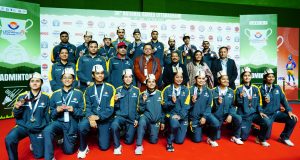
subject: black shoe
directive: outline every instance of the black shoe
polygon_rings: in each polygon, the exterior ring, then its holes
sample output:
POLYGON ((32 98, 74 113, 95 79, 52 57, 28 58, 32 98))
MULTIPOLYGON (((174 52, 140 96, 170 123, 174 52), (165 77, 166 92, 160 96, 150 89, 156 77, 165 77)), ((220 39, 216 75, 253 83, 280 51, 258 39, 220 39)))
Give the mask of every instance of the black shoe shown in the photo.
POLYGON ((167 144, 167 147, 166 148, 168 152, 174 152, 175 151, 173 145, 171 144, 167 144))

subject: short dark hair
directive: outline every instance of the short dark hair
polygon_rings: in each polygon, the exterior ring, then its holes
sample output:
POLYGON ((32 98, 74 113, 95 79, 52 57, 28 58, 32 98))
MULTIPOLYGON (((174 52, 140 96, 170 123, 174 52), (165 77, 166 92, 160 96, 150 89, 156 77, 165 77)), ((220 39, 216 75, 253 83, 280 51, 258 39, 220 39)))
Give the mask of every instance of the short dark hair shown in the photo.
POLYGON ((69 37, 69 33, 65 31, 62 31, 60 34, 61 37, 63 34, 67 34, 69 37))
POLYGON ((88 42, 88 46, 89 48, 90 44, 96 43, 97 45, 98 47, 98 45, 97 41, 92 40, 88 42))
POLYGON ((221 50, 222 49, 226 49, 228 53, 228 47, 224 46, 223 46, 219 48, 219 54, 221 50))
POLYGON ((59 53, 61 53, 62 50, 65 49, 69 52, 69 49, 66 47, 62 47, 59 49, 59 53))
POLYGON ((145 43, 143 47, 144 49, 146 45, 147 45, 151 46, 151 49, 153 49, 153 47, 151 43, 146 43, 146 44, 145 43))
POLYGON ((208 42, 208 44, 210 44, 209 41, 205 40, 203 40, 202 44, 205 44, 203 43, 208 42))

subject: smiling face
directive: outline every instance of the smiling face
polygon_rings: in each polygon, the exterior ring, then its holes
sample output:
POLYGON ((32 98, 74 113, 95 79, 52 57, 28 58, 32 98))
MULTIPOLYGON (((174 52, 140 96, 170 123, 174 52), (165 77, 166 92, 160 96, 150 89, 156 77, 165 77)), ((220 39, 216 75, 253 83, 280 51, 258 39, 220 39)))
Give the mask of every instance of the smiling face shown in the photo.
POLYGON ((229 80, 227 75, 224 75, 220 77, 218 81, 220 85, 220 86, 224 87, 228 87, 229 85, 229 80))
POLYGON ((275 78, 274 74, 268 74, 265 79, 267 84, 273 84, 275 80, 275 78))
POLYGON ((199 86, 204 86, 206 82, 206 77, 204 76, 200 76, 200 75, 196 77, 196 85, 199 86))
POLYGON ((251 77, 252 79, 251 74, 250 72, 245 72, 242 77, 243 81, 243 83, 250 83, 251 81, 251 77))
POLYGON ((121 30, 117 30, 117 34, 119 39, 123 39, 125 35, 125 30, 123 29, 119 29, 121 30))
POLYGON ((174 77, 174 83, 178 85, 181 85, 183 81, 183 74, 180 72, 176 73, 176 75, 174 77))
POLYGON ((95 80, 96 83, 102 83, 104 80, 104 71, 100 71, 102 72, 93 72, 92 76, 95 80))
POLYGON ((40 89, 42 85, 42 80, 38 78, 31 78, 29 84, 30 88, 34 90, 40 89))
POLYGON ((148 79, 146 83, 147 88, 150 90, 151 90, 155 89, 156 85, 156 81, 153 79, 148 79))
POLYGON ((64 74, 62 77, 62 83, 63 83, 65 87, 70 87, 74 81, 74 76, 71 74, 64 74))
POLYGON ((68 50, 66 49, 61 49, 59 56, 61 60, 66 61, 67 61, 68 57, 68 50))
POLYGON ((133 79, 132 75, 125 74, 123 77, 124 84, 129 85, 132 83, 133 79))

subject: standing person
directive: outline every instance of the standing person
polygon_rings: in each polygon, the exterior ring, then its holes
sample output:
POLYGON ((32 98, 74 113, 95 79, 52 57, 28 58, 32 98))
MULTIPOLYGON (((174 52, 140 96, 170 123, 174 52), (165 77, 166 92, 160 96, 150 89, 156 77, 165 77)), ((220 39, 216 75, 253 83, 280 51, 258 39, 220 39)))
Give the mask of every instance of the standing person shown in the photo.
POLYGON ((178 52, 174 51, 171 54, 171 60, 172 60, 171 64, 167 65, 164 69, 162 77, 164 85, 164 86, 171 85, 169 84, 174 83, 174 79, 170 78, 171 77, 176 73, 179 68, 181 68, 183 72, 183 81, 182 85, 187 85, 187 84, 189 80, 188 72, 186 66, 180 63, 179 60, 180 59, 179 56, 178 52))
POLYGON ((149 142, 153 144, 157 144, 158 140, 159 129, 164 130, 165 127, 164 122, 164 118, 165 118, 163 113, 161 104, 162 102, 161 96, 161 92, 160 91, 156 89, 156 84, 155 77, 153 74, 149 74, 146 81, 147 90, 146 90, 140 94, 139 99, 139 106, 138 111, 140 115, 137 131, 137 136, 135 154, 140 155, 141 155, 144 149, 142 143, 145 133, 145 132, 149 133, 149 142))
POLYGON ((99 52, 98 50, 100 56, 101 56, 107 61, 111 58, 115 56, 116 56, 116 52, 117 52, 113 45, 112 46, 111 37, 107 35, 104 35, 103 42, 104 44, 101 48, 100 46, 99 52))
POLYGON ((213 98, 211 90, 205 85, 206 81, 206 77, 205 72, 200 70, 195 75, 195 83, 190 89, 190 93, 191 104, 191 108, 189 112, 190 125, 192 134, 192 141, 197 142, 201 142, 202 140, 202 131, 205 126, 207 126, 209 130, 208 134, 207 143, 211 145, 213 147, 217 147, 218 143, 216 142, 217 138, 217 133, 220 127, 220 123, 216 117, 211 113, 211 109, 213 105, 213 98))
POLYGON ((17 99, 13 111, 14 116, 16 119, 16 125, 8 134, 5 138, 5 143, 8 156, 10 160, 18 160, 18 145, 21 140, 27 137, 31 138, 30 139, 30 149, 33 152, 34 158, 42 158, 44 155, 44 137, 42 134, 43 129, 47 126, 50 121, 49 115, 48 110, 49 112, 49 98, 46 94, 41 92, 41 88, 43 81, 39 73, 35 72, 29 80, 30 91, 27 91, 20 94, 17 99))
POLYGON ((125 38, 125 29, 123 27, 119 26, 117 29, 117 32, 118 38, 112 42, 112 46, 113 44, 114 48, 117 48, 117 45, 121 42, 127 43, 126 44, 127 47, 130 43, 131 42, 126 39, 125 38))
POLYGON ((188 63, 186 68, 187 68, 188 75, 189 77, 189 81, 188 83, 191 87, 194 83, 195 85, 195 78, 194 78, 199 71, 200 70, 204 71, 206 76, 207 76, 206 78, 207 82, 206 83, 209 88, 212 89, 214 85, 214 79, 211 71, 207 65, 204 61, 203 58, 203 54, 200 50, 196 50, 193 56, 193 61, 188 63))
MULTIPOLYGON (((59 53, 60 61, 53 64, 50 69, 49 72, 49 76, 48 76, 50 83, 51 89, 53 92, 57 90, 62 88, 63 86, 63 82, 62 84, 61 78, 62 72, 63 72, 65 68, 73 68, 71 69, 75 70, 75 64, 70 62, 68 62, 68 49, 63 47, 61 47, 59 53)), ((78 81, 76 79, 73 84, 73 86, 75 89, 78 85, 78 81)), ((76 75, 75 73, 75 77, 77 77, 76 75)))
POLYGON ((75 80, 75 76, 73 68, 66 68, 62 74, 61 79, 64 85, 61 89, 54 92, 51 97, 50 102, 50 114, 52 121, 43 131, 44 137, 47 137, 44 144, 45 148, 45 160, 52 160, 54 157, 54 147, 53 143, 55 136, 62 134, 63 138, 62 149, 65 154, 72 154, 74 153, 77 136, 78 128, 78 124, 80 120, 84 115, 83 108, 84 110, 84 99, 83 94, 80 90, 72 88, 72 84, 75 80))
MULTIPOLYGON (((213 98, 213 103, 212 112, 217 119, 219 120, 220 124, 232 124, 233 136, 231 137, 231 141, 235 143, 240 145, 244 144, 240 137, 242 120, 241 116, 237 115, 236 113, 236 109, 234 105, 234 93, 232 89, 228 87, 229 83, 228 77, 225 71, 221 71, 217 73, 218 77, 218 80, 217 78, 218 85, 212 90, 213 98)), ((220 139, 221 135, 221 127, 218 131, 218 133, 217 138, 220 139)))
POLYGON ((285 123, 285 125, 284 129, 280 135, 279 141, 289 146, 294 146, 294 144, 290 139, 290 137, 296 124, 298 120, 298 117, 292 112, 292 108, 289 105, 286 98, 284 93, 280 86, 274 83, 275 78, 274 71, 269 68, 264 71, 263 78, 263 84, 260 89, 261 93, 263 97, 263 107, 262 112, 267 115, 268 118, 269 116, 269 128, 267 135, 267 139, 269 139, 271 134, 272 126, 273 122, 285 123), (281 109, 280 105, 284 106, 281 109))
MULTIPOLYGON (((127 47, 125 43, 124 42, 120 42, 117 47, 117 54, 116 56, 109 59, 108 64, 108 70, 110 77, 109 75, 108 82, 110 83, 116 88, 123 85, 122 74, 125 69, 133 69, 133 61, 126 55, 127 53, 127 47)), ((133 85, 135 85, 135 81, 133 78, 133 85)))
POLYGON ((76 63, 75 53, 76 49, 76 46, 70 43, 69 42, 69 36, 68 32, 64 31, 63 30, 60 34, 60 38, 61 42, 53 48, 51 55, 51 59, 52 63, 59 62, 60 58, 59 59, 60 48, 62 48, 63 47, 68 49, 68 54, 69 54, 68 58, 68 62, 76 63))
POLYGON ((133 79, 133 74, 131 69, 125 69, 122 75, 123 82, 123 86, 120 86, 117 90, 117 94, 114 98, 116 102, 114 107, 115 115, 114 119, 111 125, 111 127, 114 143, 114 153, 115 155, 119 155, 121 154, 122 146, 120 143, 120 132, 123 127, 125 127, 125 143, 128 144, 132 144, 134 140, 135 132, 138 125, 138 121, 139 117, 137 111, 138 100, 139 92, 139 88, 136 87, 132 85, 133 79))
MULTIPOLYGON (((176 50, 175 40, 174 36, 170 36, 168 42, 169 48, 165 48, 164 55, 164 67, 170 64, 171 62, 171 53, 175 51, 179 53, 177 54, 181 55, 177 49, 176 50)), ((180 60, 179 59, 180 64, 182 61, 180 56, 179 55, 180 60)))
POLYGON ((136 76, 137 80, 137 85, 140 89, 141 93, 142 92, 146 90, 146 79, 149 74, 154 74, 156 79, 156 81, 157 83, 160 77, 161 77, 162 71, 160 64, 160 60, 152 55, 153 51, 153 47, 150 43, 146 43, 144 46, 143 51, 144 49, 144 54, 136 58, 134 62, 134 72, 136 76))
POLYGON ((78 150, 77 158, 85 158, 87 153, 89 152, 89 148, 87 144, 86 137, 87 139, 88 134, 92 128, 96 129, 98 133, 97 140, 100 150, 105 150, 109 149, 110 145, 110 127, 112 119, 114 108, 114 104, 115 88, 110 84, 104 82, 105 77, 104 70, 103 66, 98 64, 93 66, 92 71, 92 76, 94 80, 94 84, 88 87, 85 92, 86 108, 85 118, 82 119, 78 126, 79 135, 80 141, 79 152, 78 150))
POLYGON ((218 80, 217 74, 218 72, 223 70, 228 75, 229 81, 229 88, 232 88, 230 89, 235 90, 236 86, 235 85, 235 81, 238 75, 236 64, 234 60, 229 58, 228 57, 228 48, 226 47, 220 47, 219 50, 219 55, 220 59, 214 60, 212 64, 211 70, 214 77, 214 86, 217 86, 218 80))
POLYGON ((84 37, 84 43, 76 48, 76 50, 75 57, 77 63, 78 58, 84 55, 89 53, 88 50, 88 44, 90 40, 91 42, 92 38, 92 32, 86 31, 84 34, 83 39, 84 37))
POLYGON ((192 59, 194 53, 197 49, 198 48, 194 45, 190 44, 190 35, 188 34, 184 34, 183 37, 184 44, 179 47, 178 50, 180 51, 181 55, 182 62, 185 66, 186 65, 193 60, 192 59))
POLYGON ((131 61, 134 61, 136 57, 137 57, 143 54, 143 47, 145 43, 141 41, 141 33, 139 29, 137 29, 139 28, 135 29, 133 33, 134 41, 135 42, 133 42, 128 45, 127 56, 133 60, 131 61))
POLYGON ((92 73, 92 69, 94 65, 98 64, 102 65, 102 66, 104 69, 105 78, 109 77, 108 76, 106 64, 106 62, 104 58, 97 54, 98 50, 98 45, 97 41, 90 41, 88 44, 89 50, 89 54, 83 56, 79 58, 77 63, 76 65, 76 69, 77 73, 80 83, 80 89, 81 91, 85 91, 85 90, 89 85, 93 85, 92 80, 93 82, 92 73))
MULTIPOLYGON (((164 65, 164 44, 162 42, 158 41, 158 34, 159 36, 158 30, 154 29, 153 29, 151 33, 151 41, 149 42, 153 47, 153 55, 157 58, 158 58, 160 62, 160 66, 163 67, 164 65)), ((160 85, 159 83, 158 86, 160 85)))
POLYGON ((177 73, 175 73, 173 77, 174 79, 174 83, 164 88, 162 92, 163 102, 163 107, 165 112, 168 119, 170 130, 169 134, 167 138, 167 144, 166 148, 168 152, 174 152, 175 150, 173 146, 173 142, 177 143, 178 144, 183 144, 186 135, 188 124, 188 111, 190 107, 190 94, 189 90, 186 86, 182 85, 183 79, 183 73, 182 69, 179 69, 177 73))
POLYGON ((260 130, 258 136, 255 141, 265 147, 271 146, 270 145, 266 140, 266 136, 268 129, 268 116, 262 112, 262 102, 260 90, 256 85, 251 84, 251 71, 249 67, 244 67, 241 72, 241 76, 242 82, 240 86, 235 90, 236 104, 238 109, 237 110, 237 114, 241 116, 242 117, 241 138, 244 142, 245 141, 247 140, 249 136, 252 123, 258 124, 260 126, 260 130))
POLYGON ((292 86, 291 83, 290 79, 291 81, 291 77, 293 81, 293 86, 296 87, 296 85, 294 75, 294 70, 296 67, 297 66, 296 63, 292 57, 292 55, 291 53, 288 57, 288 61, 286 65, 287 74, 288 76, 288 80, 287 84, 291 86, 292 86))
POLYGON ((203 49, 202 52, 204 55, 203 59, 206 64, 207 64, 210 69, 211 69, 212 63, 214 60, 218 59, 218 55, 215 53, 217 52, 215 52, 210 49, 210 45, 209 41, 203 41, 202 44, 203 49))

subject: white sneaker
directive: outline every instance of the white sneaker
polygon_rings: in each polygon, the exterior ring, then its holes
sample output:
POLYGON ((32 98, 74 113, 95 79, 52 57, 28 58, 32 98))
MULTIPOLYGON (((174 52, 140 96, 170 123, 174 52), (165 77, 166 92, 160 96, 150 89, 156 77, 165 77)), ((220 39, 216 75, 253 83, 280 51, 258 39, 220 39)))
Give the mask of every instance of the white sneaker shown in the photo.
POLYGON ((59 145, 63 144, 63 138, 57 140, 57 144, 59 145))
POLYGON ((142 155, 143 149, 144 151, 143 146, 137 146, 135 150, 135 154, 140 155, 142 155))
POLYGON ((218 147, 218 143, 216 141, 212 141, 209 137, 207 140, 207 143, 211 145, 213 147, 218 147))
POLYGON ((279 141, 291 147, 295 146, 294 145, 294 143, 289 139, 284 140, 281 138, 279 138, 279 141))
POLYGON ((29 147, 31 152, 32 150, 33 152, 33 148, 31 143, 29 147))
POLYGON ((82 151, 78 150, 77 158, 79 159, 83 159, 87 156, 86 155, 89 151, 88 145, 84 151, 82 151))
POLYGON ((245 144, 243 143, 245 142, 241 141, 241 138, 236 138, 234 135, 230 140, 235 143, 239 145, 245 144))
POLYGON ((263 142, 258 139, 260 138, 256 137, 255 142, 258 144, 260 144, 264 147, 269 147, 270 145, 268 142, 264 141, 263 142))
POLYGON ((121 155, 121 150, 122 146, 120 145, 119 147, 114 149, 114 154, 117 155, 121 155))

